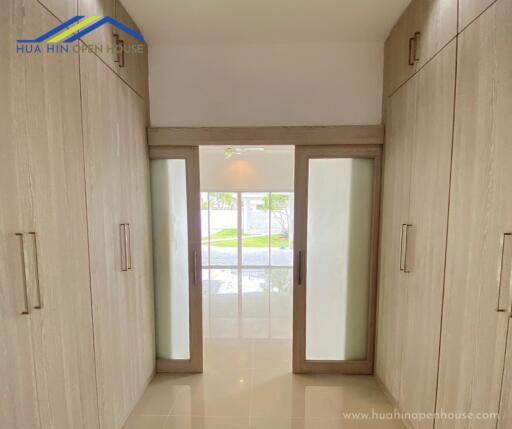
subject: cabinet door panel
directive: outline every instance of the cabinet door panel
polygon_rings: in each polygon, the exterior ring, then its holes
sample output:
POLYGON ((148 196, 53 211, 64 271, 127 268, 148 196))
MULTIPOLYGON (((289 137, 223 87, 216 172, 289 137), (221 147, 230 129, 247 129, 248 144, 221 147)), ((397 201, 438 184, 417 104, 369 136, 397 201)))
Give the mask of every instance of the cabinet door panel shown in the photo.
POLYGON ((457 0, 418 0, 417 13, 417 29, 415 30, 420 32, 417 57, 418 61, 417 67, 421 67, 446 45, 452 39, 457 35, 457 0))
MULTIPOLYGON (((501 261, 501 241, 504 233, 512 232, 512 203, 510 198, 512 178, 510 167, 512 156, 509 134, 512 106, 512 55, 509 47, 512 43, 512 1, 499 1, 461 34, 458 51, 458 73, 455 124, 448 245, 438 399, 438 409, 460 412, 494 412, 498 410, 503 371, 508 314, 504 312, 497 312, 498 300, 498 272, 501 261)), ((469 420, 455 421, 440 421, 435 428, 459 429, 477 427, 469 420)), ((482 420, 477 423, 479 429, 496 428, 496 420, 482 420)))
POLYGON ((379 275, 379 289, 376 372, 395 399, 400 399, 403 345, 402 341, 404 328, 407 323, 405 308, 407 297, 407 289, 404 276, 400 269, 401 263, 402 225, 407 222, 409 203, 412 145, 414 129, 416 98, 416 82, 413 78, 389 99, 389 115, 387 119, 387 130, 384 159, 384 178, 381 231, 379 275))
POLYGON ((29 95, 26 90, 25 56, 17 55, 14 48, 16 39, 33 36, 29 21, 24 19, 23 8, 24 2, 11 0, 3 3, 3 9, 0 18, 0 35, 4 43, 0 44, 0 128, 2 132, 0 148, 0 346, 0 427, 8 429, 36 429, 40 427, 31 332, 33 325, 30 314, 22 314, 31 308, 30 296, 25 302, 25 273, 21 237, 14 234, 24 232, 25 225, 31 225, 32 219, 28 179, 26 107, 29 95))
MULTIPOLYGON (((410 213, 408 220, 410 226, 407 238, 407 281, 408 297, 406 306, 407 312, 404 337, 403 379, 401 405, 406 412, 433 412, 435 407, 436 382, 438 365, 447 222, 453 123, 456 47, 454 41, 414 77, 418 84, 418 94, 411 179, 410 213)), ((433 428, 432 419, 413 423, 416 428, 433 428)))
MULTIPOLYGON (((124 58, 124 68, 117 64, 117 73, 144 99, 148 100, 148 68, 147 45, 123 32, 116 31, 124 44, 126 51, 124 58)), ((139 33, 140 31, 120 1, 116 0, 116 15, 115 19, 130 28, 139 33)))
POLYGON ((462 30, 490 6, 495 0, 459 0, 459 31, 462 30))

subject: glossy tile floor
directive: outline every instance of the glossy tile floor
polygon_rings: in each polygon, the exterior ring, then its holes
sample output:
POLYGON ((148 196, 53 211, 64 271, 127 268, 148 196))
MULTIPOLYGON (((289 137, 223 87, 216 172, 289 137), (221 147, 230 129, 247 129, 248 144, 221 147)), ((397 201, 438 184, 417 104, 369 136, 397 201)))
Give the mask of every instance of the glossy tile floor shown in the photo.
POLYGON ((313 375, 292 375, 291 370, 291 315, 292 307, 291 268, 239 270, 235 269, 204 270, 204 373, 195 375, 157 375, 147 390, 126 424, 124 429, 309 429, 367 429, 371 428, 402 429, 402 424, 388 418, 393 409, 371 376, 313 375), (382 419, 370 419, 361 415, 344 413, 373 413, 382 419))

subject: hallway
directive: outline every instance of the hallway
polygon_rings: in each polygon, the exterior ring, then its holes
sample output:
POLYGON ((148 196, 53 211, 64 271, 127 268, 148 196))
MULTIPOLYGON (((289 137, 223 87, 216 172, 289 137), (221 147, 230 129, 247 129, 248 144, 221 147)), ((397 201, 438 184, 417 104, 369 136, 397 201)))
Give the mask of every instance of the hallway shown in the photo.
POLYGON ((399 422, 389 420, 350 419, 342 413, 372 412, 381 413, 391 412, 392 408, 372 376, 320 375, 292 375, 291 370, 292 348, 292 297, 291 268, 269 268, 265 269, 203 269, 204 374, 157 375, 138 404, 124 429, 194 429, 199 428, 218 429, 299 429, 313 428, 324 429, 353 429, 366 428, 395 429, 404 428, 399 422))

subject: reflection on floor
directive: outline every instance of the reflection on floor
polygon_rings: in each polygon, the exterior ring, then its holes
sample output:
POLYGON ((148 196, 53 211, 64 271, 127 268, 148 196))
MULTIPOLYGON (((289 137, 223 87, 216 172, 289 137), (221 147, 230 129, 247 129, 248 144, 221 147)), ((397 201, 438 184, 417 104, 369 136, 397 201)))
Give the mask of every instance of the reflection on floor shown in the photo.
POLYGON ((157 375, 125 425, 125 429, 313 429, 357 429, 361 428, 402 429, 402 424, 388 418, 393 409, 372 377, 331 375, 295 375, 291 374, 292 328, 292 273, 290 268, 273 268, 269 269, 212 269, 203 271, 204 373, 193 375, 157 375), (372 419, 356 413, 374 413, 372 419))

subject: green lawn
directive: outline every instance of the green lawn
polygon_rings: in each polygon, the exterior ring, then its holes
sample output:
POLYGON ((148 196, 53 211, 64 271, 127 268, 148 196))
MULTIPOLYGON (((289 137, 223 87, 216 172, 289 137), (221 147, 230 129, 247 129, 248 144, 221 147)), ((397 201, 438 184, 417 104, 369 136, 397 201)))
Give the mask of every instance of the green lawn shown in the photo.
MULTIPOLYGON (((237 247, 237 229, 225 229, 211 235, 212 244, 211 242, 211 247, 237 247), (221 241, 213 241, 215 240, 223 240, 221 241), (233 241, 228 239, 233 238, 233 241)), ((253 236, 245 234, 242 239, 242 247, 261 248, 268 247, 269 236, 253 236)), ((288 247, 289 243, 287 238, 282 235, 273 235, 271 241, 271 247, 273 248, 288 247)), ((202 243, 207 244, 207 237, 202 237, 202 243)))

